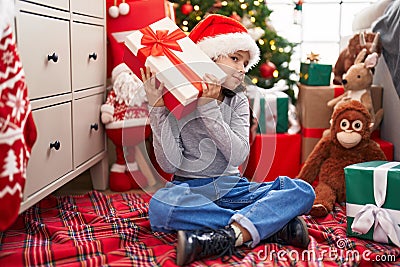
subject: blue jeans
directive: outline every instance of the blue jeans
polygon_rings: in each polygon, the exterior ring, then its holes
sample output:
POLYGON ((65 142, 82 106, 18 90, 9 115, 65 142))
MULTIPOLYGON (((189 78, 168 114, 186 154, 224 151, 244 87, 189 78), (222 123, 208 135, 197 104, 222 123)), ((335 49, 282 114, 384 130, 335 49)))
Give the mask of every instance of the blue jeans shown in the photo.
POLYGON ((250 182, 245 178, 237 176, 223 176, 214 178, 189 179, 182 182, 178 181, 168 182, 165 187, 155 193, 149 203, 149 219, 153 231, 170 232, 181 230, 218 229, 224 227, 235 221, 248 230, 252 238, 251 246, 257 245, 260 241, 274 234, 296 216, 306 213, 311 209, 315 196, 313 188, 307 183, 301 180, 282 176, 271 182, 258 183, 250 182))

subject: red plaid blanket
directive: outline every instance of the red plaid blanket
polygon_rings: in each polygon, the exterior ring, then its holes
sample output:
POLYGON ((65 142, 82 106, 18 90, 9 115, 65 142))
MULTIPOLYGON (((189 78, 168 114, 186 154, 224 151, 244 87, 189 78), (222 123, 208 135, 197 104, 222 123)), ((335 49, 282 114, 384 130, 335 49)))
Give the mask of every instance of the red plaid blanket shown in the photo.
MULTIPOLYGON (((156 232, 151 232, 147 213, 149 196, 144 194, 125 194, 105 195, 99 192, 93 191, 83 196, 49 196, 23 213, 9 230, 0 234, 0 266, 175 266, 175 251, 176 235, 156 232)), ((244 257, 240 259, 234 257, 225 263, 219 259, 193 262, 192 266, 356 266, 372 266, 376 264, 387 266, 400 265, 400 248, 355 238, 346 238, 346 219, 344 207, 336 205, 333 214, 318 220, 309 216, 304 216, 309 228, 311 242, 307 250, 300 250, 293 247, 270 244, 261 244, 255 248, 240 247, 240 252, 244 257)))

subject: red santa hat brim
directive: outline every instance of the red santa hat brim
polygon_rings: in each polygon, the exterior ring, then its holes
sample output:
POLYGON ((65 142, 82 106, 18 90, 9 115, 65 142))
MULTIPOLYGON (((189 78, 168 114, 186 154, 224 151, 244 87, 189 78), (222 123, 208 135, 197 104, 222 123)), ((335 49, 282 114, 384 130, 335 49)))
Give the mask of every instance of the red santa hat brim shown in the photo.
POLYGON ((241 23, 234 19, 221 15, 213 14, 208 16, 194 27, 189 36, 200 48, 204 52, 211 58, 214 59, 221 55, 228 55, 240 50, 250 52, 250 57, 249 64, 245 67, 246 71, 258 63, 260 55, 259 49, 255 42, 248 33, 246 28, 241 23))

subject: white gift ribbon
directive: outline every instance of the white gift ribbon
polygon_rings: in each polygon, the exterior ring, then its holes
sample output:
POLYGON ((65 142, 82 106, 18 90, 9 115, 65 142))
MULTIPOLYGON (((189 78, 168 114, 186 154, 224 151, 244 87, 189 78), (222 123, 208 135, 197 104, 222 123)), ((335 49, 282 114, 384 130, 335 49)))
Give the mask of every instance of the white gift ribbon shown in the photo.
POLYGON ((273 119, 277 117, 276 103, 275 108, 271 105, 273 102, 268 101, 271 95, 276 95, 272 92, 268 91, 272 89, 264 89, 253 85, 249 85, 247 89, 247 96, 251 99, 253 99, 253 104, 252 109, 255 116, 260 121, 261 113, 261 107, 260 100, 262 97, 265 101, 264 112, 265 124, 266 130, 265 128, 265 133, 276 133, 276 119, 273 119))
POLYGON ((251 85, 249 86, 247 86, 246 93, 246 94, 249 99, 253 99, 253 103, 252 110, 256 118, 259 119, 260 111, 260 96, 259 87, 251 85))
POLYGON ((400 212, 382 208, 382 206, 385 202, 387 187, 387 175, 390 168, 400 165, 400 162, 389 162, 379 166, 374 169, 374 175, 373 179, 375 204, 368 204, 364 206, 355 213, 355 216, 350 216, 359 205, 350 204, 348 203, 346 207, 348 211, 348 216, 355 218, 351 226, 352 231, 356 233, 365 234, 369 231, 374 223, 374 228, 373 239, 378 242, 388 243, 388 236, 395 245, 400 246, 400 229, 398 225, 400 222, 400 212))
POLYGON ((266 129, 265 133, 268 134, 272 134, 276 133, 276 128, 278 116, 277 99, 279 97, 279 93, 284 94, 283 92, 263 92, 263 97, 265 101, 264 115, 265 117, 265 125, 266 129))

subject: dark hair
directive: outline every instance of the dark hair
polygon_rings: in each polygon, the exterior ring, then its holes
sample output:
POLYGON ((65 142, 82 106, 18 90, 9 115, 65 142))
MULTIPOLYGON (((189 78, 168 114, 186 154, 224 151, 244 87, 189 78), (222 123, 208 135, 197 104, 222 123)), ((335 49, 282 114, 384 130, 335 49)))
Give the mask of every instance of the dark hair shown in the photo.
POLYGON ((221 90, 222 94, 226 97, 230 97, 230 98, 236 95, 236 92, 232 90, 222 87, 221 90))
POLYGON ((235 88, 236 89, 231 90, 224 87, 222 87, 221 91, 224 96, 228 97, 232 97, 236 95, 236 93, 240 92, 244 92, 246 88, 245 84, 243 83, 242 83, 235 88))

